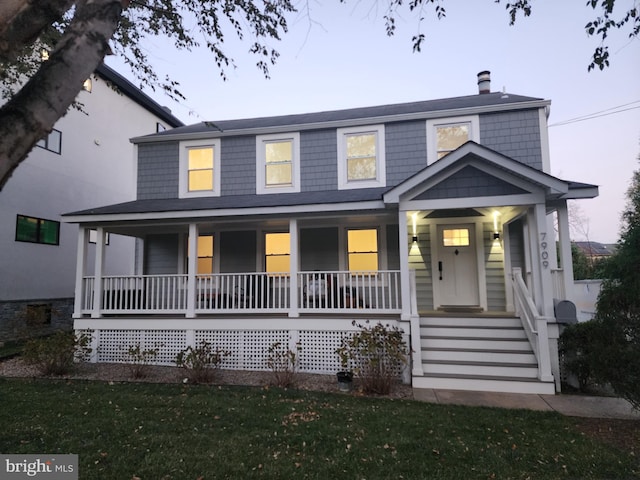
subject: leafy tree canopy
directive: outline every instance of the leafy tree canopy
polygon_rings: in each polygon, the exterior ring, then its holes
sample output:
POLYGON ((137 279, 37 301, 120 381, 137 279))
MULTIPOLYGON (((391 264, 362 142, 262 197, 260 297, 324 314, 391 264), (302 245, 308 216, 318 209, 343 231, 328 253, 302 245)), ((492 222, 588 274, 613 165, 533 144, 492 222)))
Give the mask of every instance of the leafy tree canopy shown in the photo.
MULTIPOLYGON (((182 98, 178 84, 170 78, 159 78, 148 60, 145 40, 156 37, 168 38, 178 50, 190 50, 198 46, 207 46, 223 77, 233 62, 224 49, 227 38, 234 35, 247 43, 251 53, 257 56, 257 66, 268 76, 269 66, 276 62, 279 52, 270 44, 280 39, 288 30, 287 19, 296 12, 296 5, 289 0, 47 0, 3 0, 0 4, 0 83, 3 98, 8 100, 0 110, 0 188, 37 142, 47 134, 73 102, 83 83, 109 52, 122 56, 142 85, 161 89, 174 98, 182 98), (42 61, 41 50, 50 51, 47 62, 42 61)), ((614 15, 615 0, 589 0, 586 5, 598 12, 596 19, 585 26, 587 33, 600 39, 601 43, 595 50, 589 69, 609 66, 609 56, 606 44, 608 34, 612 29, 629 28, 631 37, 638 37, 640 22, 635 4, 618 16, 614 15)), ((421 51, 426 37, 419 28, 426 15, 445 16, 444 0, 386 0, 384 20, 387 34, 394 35, 397 20, 406 10, 416 18, 417 30, 411 41, 414 51, 421 51)), ((513 25, 519 15, 530 16, 534 0, 518 0, 504 4, 513 25)))

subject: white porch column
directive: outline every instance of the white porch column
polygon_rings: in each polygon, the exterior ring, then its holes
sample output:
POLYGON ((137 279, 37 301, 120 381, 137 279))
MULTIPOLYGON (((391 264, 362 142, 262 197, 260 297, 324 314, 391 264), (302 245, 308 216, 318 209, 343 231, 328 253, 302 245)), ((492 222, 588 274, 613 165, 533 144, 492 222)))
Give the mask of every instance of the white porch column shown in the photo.
POLYGON ((515 311, 513 293, 512 269, 511 256, 510 229, 509 224, 503 224, 501 233, 502 237, 504 268, 504 272, 506 311, 511 312, 515 311))
POLYGON ((411 311, 411 302, 409 260, 407 212, 401 210, 399 213, 399 247, 400 269, 401 301, 401 320, 410 320, 412 312, 411 311))
POLYGON ((187 274, 187 307, 186 318, 195 318, 196 285, 197 263, 198 255, 197 251, 198 241, 198 225, 194 223, 189 224, 188 245, 188 249, 189 253, 188 257, 187 274))
POLYGON ((100 318, 103 304, 103 279, 105 244, 105 239, 106 235, 102 226, 96 229, 96 245, 95 260, 94 277, 93 310, 91 316, 93 318, 100 318))
POLYGON ((73 318, 82 318, 82 309, 84 294, 89 292, 84 292, 84 282, 83 280, 86 269, 87 253, 87 248, 89 233, 89 229, 83 227, 79 227, 78 235, 77 256, 76 262, 75 285, 74 308, 73 318))
POLYGON ((552 261, 548 258, 555 254, 555 236, 547 231, 547 220, 545 204, 539 203, 534 206, 533 214, 535 237, 532 234, 532 271, 537 294, 534 299, 539 312, 543 316, 550 320, 554 318, 553 292, 551 272, 552 261))
POLYGON ((565 300, 574 301, 574 281, 572 260, 569 221, 567 202, 565 201, 557 207, 557 214, 559 237, 559 249, 561 266, 562 270, 565 295, 565 300))
POLYGON ((289 223, 290 243, 290 279, 289 283, 290 293, 290 298, 289 317, 299 317, 299 308, 298 301, 299 297, 298 292, 298 272, 300 263, 299 262, 299 248, 297 219, 290 219, 289 223))

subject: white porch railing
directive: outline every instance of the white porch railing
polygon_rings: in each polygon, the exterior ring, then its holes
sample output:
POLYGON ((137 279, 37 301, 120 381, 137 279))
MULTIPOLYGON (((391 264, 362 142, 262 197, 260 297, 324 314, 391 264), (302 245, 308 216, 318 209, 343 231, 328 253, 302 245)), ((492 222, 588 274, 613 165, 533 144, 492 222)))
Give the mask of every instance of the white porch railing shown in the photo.
POLYGON ((243 273, 196 275, 194 291, 190 294, 187 274, 161 275, 105 276, 100 281, 94 277, 83 277, 81 309, 83 314, 166 313, 186 314, 189 308, 189 299, 193 297, 194 313, 279 313, 286 312, 296 306, 300 312, 352 312, 355 308, 365 313, 399 313, 401 309, 400 271, 383 271, 355 273, 342 271, 298 272, 298 288, 296 292, 291 292, 290 274, 243 273), (101 284, 101 292, 95 292, 96 284, 101 284), (96 304, 96 299, 100 299, 100 305, 96 304))
POLYGON ((538 364, 538 378, 543 381, 552 381, 553 377, 551 371, 551 362, 548 331, 547 324, 547 318, 540 315, 522 277, 521 269, 514 267, 512 275, 515 307, 517 316, 521 319, 525 332, 535 354, 538 364))

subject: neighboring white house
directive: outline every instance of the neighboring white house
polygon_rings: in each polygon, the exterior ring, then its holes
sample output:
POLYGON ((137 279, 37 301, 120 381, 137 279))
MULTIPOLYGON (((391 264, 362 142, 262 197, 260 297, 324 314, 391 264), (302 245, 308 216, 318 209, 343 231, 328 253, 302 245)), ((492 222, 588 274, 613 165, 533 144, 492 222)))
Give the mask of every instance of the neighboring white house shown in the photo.
POLYGON ((547 119, 550 100, 490 91, 488 71, 478 75, 479 94, 401 104, 273 117, 206 122, 132 139, 138 148, 136 200, 68 213, 64 220, 80 225, 74 328, 93 331, 94 362, 122 361, 128 346, 158 349, 157 363, 172 364, 180 350, 206 341, 232 352, 222 368, 265 369, 268 347, 277 342, 297 350, 301 371, 330 374, 341 368, 335 351, 344 336, 354 331, 353 321, 378 321, 401 327, 413 351, 409 373, 416 387, 551 393, 560 388, 555 300, 568 300, 573 290, 567 200, 597 196, 597 186, 558 179, 550 174, 547 119), (141 245, 130 275, 112 275, 105 239, 116 234, 138 239, 141 245), (561 266, 557 266, 552 216, 558 217, 561 266), (87 259, 91 230, 97 231, 97 258, 87 259))
MULTIPOLYGON (((3 227, 0 231, 0 341, 15 334, 15 320, 28 310, 41 318, 42 322, 55 324, 66 320, 69 328, 75 285, 77 239, 77 226, 61 222, 61 214, 71 210, 136 199, 137 190, 136 147, 129 140, 132 136, 145 135, 181 126, 182 122, 109 67, 101 65, 86 83, 77 99, 82 105, 82 111, 73 108, 57 122, 52 132, 35 147, 27 159, 16 170, 0 192, 0 221, 3 227)), ((135 240, 113 236, 106 248, 109 272, 125 274, 134 272, 135 240)))

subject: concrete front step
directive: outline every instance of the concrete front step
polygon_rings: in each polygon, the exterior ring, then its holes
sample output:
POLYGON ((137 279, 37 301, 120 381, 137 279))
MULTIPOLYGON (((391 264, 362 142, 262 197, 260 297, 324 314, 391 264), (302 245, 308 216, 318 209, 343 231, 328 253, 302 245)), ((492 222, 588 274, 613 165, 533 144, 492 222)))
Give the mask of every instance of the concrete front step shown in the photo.
POLYGON ((411 385, 415 388, 459 390, 514 393, 537 394, 542 394, 555 395, 555 386, 553 382, 542 382, 537 380, 513 378, 482 377, 470 376, 436 375, 432 374, 421 376, 413 376, 411 385))
POLYGON ((536 365, 537 363, 535 356, 532 352, 514 350, 500 351, 474 350, 464 349, 456 350, 448 348, 444 349, 427 349, 422 351, 422 358, 423 362, 434 361, 456 361, 479 362, 489 362, 512 363, 529 364, 536 365))
POLYGON ((423 370, 425 374, 434 374, 476 376, 506 377, 524 379, 535 379, 538 375, 538 371, 537 364, 498 363, 492 362, 480 363, 482 362, 462 362, 440 361, 423 361, 423 370))

